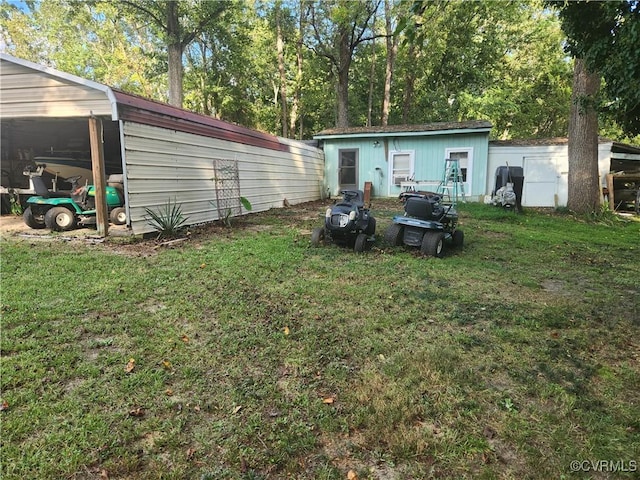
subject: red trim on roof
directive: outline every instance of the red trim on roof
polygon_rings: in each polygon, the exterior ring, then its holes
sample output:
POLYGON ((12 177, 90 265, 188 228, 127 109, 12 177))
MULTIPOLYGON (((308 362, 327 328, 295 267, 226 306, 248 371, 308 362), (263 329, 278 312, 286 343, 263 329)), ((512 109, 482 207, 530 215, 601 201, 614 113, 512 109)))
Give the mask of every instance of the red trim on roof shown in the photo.
POLYGON ((144 124, 239 143, 279 151, 289 151, 289 146, 280 142, 276 136, 254 130, 207 116, 192 112, 166 104, 119 91, 113 90, 118 106, 119 117, 123 120, 144 124))

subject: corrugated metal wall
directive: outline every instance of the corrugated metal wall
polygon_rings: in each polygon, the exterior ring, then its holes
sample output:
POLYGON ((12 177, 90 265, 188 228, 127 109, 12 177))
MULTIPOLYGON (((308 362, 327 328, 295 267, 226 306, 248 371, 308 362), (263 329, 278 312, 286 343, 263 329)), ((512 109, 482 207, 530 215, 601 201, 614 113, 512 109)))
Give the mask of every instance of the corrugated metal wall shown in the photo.
POLYGON ((0 63, 2 81, 0 83, 0 107, 3 118, 48 117, 87 117, 91 114, 111 116, 112 110, 104 91, 97 90, 93 87, 88 85, 80 85, 74 82, 42 72, 35 74, 33 69, 2 59, 0 63))
POLYGON ((293 140, 279 139, 288 145, 290 152, 277 151, 131 122, 123 122, 125 161, 129 214, 134 235, 155 231, 148 222, 146 208, 157 211, 166 206, 168 201, 178 203, 189 224, 218 220, 214 175, 214 159, 237 160, 241 195, 250 201, 254 212, 282 206, 285 198, 290 205, 320 199, 323 179, 324 157, 322 150, 293 140))

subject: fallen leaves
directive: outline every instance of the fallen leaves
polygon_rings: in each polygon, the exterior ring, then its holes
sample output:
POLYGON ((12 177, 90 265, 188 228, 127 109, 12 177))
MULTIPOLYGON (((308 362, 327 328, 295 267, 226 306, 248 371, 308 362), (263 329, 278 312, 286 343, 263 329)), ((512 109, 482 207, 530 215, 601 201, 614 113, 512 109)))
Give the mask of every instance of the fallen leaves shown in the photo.
POLYGON ((8 410, 9 406, 8 402, 6 401, 2 401, 2 403, 0 403, 0 411, 4 411, 8 410))
POLYGON ((358 476, 356 472, 353 470, 349 470, 349 471, 347 474, 347 479, 350 480, 358 480, 358 476))
POLYGON ((130 410, 129 413, 130 416, 140 418, 144 416, 145 415, 145 411, 143 407, 137 407, 130 410))
POLYGON ((186 457, 188 461, 192 460, 196 452, 196 449, 194 448, 189 448, 186 453, 186 457))
POLYGON ((290 334, 290 330, 288 326, 285 326, 283 330, 285 336, 290 334))
POLYGON ((130 373, 134 370, 135 366, 135 360, 134 358, 130 358, 124 369, 126 373, 130 373))

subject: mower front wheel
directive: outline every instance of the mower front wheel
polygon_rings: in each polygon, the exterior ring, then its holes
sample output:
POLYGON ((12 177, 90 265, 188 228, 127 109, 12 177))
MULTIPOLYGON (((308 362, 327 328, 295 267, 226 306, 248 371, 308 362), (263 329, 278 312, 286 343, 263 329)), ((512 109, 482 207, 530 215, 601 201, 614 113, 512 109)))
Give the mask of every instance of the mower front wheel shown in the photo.
POLYGON ((444 257, 444 234, 441 232, 426 232, 423 237, 421 245, 421 253, 428 256, 432 256, 440 258, 444 257))
POLYGON ((45 215, 44 219, 46 227, 54 231, 65 231, 72 230, 76 225, 76 217, 69 209, 62 207, 54 207, 49 209, 45 215))
POLYGON ((26 225, 33 229, 41 229, 45 228, 45 223, 43 218, 34 216, 33 212, 31 207, 27 207, 23 213, 23 219, 26 225))
POLYGON ((452 235, 452 245, 456 247, 462 247, 464 242, 464 235, 463 231, 459 230, 455 230, 452 235))
POLYGON ((389 226, 386 231, 384 237, 386 243, 392 246, 398 246, 402 245, 403 241, 403 226, 399 224, 394 223, 389 226))
POLYGON ((358 253, 364 252, 367 247, 368 235, 364 233, 359 233, 356 237, 354 245, 354 250, 357 254, 358 253))
POLYGON ((370 217, 368 222, 367 227, 364 231, 367 235, 373 235, 375 234, 376 226, 376 220, 374 217, 370 217))
POLYGON ((112 209, 110 213, 110 220, 113 224, 118 225, 125 225, 127 220, 126 215, 126 211, 124 207, 117 207, 112 209))
POLYGON ((321 242, 323 242, 325 238, 325 233, 324 228, 320 227, 319 228, 315 228, 312 232, 311 239, 311 244, 314 246, 319 246, 321 242))

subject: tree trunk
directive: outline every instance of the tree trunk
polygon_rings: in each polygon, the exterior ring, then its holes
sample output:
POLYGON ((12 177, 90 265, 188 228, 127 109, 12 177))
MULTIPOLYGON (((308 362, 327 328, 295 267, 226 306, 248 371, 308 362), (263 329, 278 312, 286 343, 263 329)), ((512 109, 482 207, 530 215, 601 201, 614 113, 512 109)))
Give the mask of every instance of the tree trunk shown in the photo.
POLYGON ((348 94, 348 86, 350 66, 352 59, 352 51, 349 42, 349 36, 347 32, 342 32, 339 37, 339 63, 337 67, 337 128, 346 128, 349 126, 348 113, 348 107, 349 103, 348 94))
MULTIPOLYGON (((402 120, 404 124, 409 123, 409 116, 412 108, 415 83, 415 69, 410 68, 405 80, 405 87, 404 91, 402 120)), ((408 57, 409 65, 416 65, 416 54, 414 44, 410 43, 408 51, 408 57)))
POLYGON ((569 164, 568 179, 568 201, 567 206, 570 210, 580 214, 594 213, 599 209, 601 197, 598 164, 598 121, 595 103, 600 84, 600 75, 596 72, 589 72, 583 59, 575 58, 572 102, 569 122, 568 143, 568 160, 569 164))
POLYGON ((376 52, 376 42, 375 37, 372 42, 372 53, 370 73, 369 84, 368 104, 367 111, 367 122, 366 126, 372 126, 373 97, 374 93, 375 81, 376 52))
MULTIPOLYGON (((303 73, 303 38, 304 16, 302 4, 300 6, 298 36, 296 44, 296 52, 297 68, 295 86, 292 105, 290 113, 290 131, 293 139, 295 137, 295 128, 297 120, 300 102, 300 96, 303 73)), ((300 130, 298 137, 302 139, 302 133, 300 130)))
POLYGON ((398 44, 397 37, 393 35, 393 31, 391 23, 391 8, 389 0, 385 0, 385 25, 387 57, 386 64, 386 69, 384 89, 384 94, 382 110, 381 125, 383 126, 387 126, 389 117, 390 107, 390 97, 393 69, 397 52, 398 44))
POLYGON ((182 89, 183 71, 182 57, 184 48, 181 39, 178 12, 178 5, 176 0, 171 0, 167 2, 167 21, 168 51, 168 71, 169 93, 169 104, 177 107, 182 108, 183 104, 183 93, 182 89))
POLYGON ((276 2, 276 41, 280 87, 281 120, 282 134, 283 137, 288 137, 288 123, 287 100, 286 77, 284 53, 284 41, 282 36, 281 19, 281 13, 280 2, 276 2))

